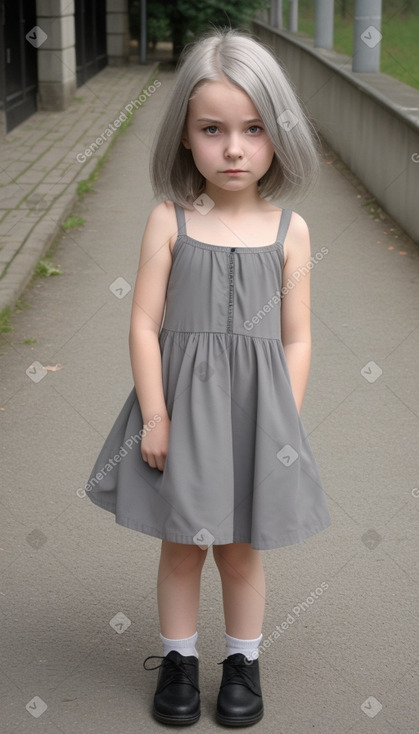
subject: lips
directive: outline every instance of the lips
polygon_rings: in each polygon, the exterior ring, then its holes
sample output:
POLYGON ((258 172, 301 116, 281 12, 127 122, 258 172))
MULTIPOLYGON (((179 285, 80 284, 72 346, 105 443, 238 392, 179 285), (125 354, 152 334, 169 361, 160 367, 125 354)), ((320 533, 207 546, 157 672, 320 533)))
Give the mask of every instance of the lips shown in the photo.
POLYGON ((245 172, 244 170, 240 169, 229 169, 222 172, 225 173, 238 173, 245 172))

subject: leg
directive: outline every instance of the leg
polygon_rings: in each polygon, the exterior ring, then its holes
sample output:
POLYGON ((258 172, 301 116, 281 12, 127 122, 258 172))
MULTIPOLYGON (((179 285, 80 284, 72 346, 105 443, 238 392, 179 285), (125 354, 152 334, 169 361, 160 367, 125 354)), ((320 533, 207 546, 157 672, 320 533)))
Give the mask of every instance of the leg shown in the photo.
POLYGON ((265 576, 260 551, 253 549, 249 543, 234 543, 225 545, 213 546, 214 559, 219 570, 222 584, 224 612, 227 635, 241 639, 255 639, 261 634, 265 603, 265 576))
POLYGON ((181 639, 192 636, 196 632, 199 606, 199 600, 201 573, 208 552, 195 545, 179 544, 162 540, 158 579, 157 595, 161 633, 165 637, 172 639, 181 639))
POLYGON ((200 579, 206 553, 199 546, 162 541, 158 578, 157 596, 161 633, 164 639, 163 662, 158 666, 160 670, 153 705, 153 716, 163 724, 186 725, 195 723, 200 718, 200 700, 198 656, 194 652, 189 652, 189 648, 194 647, 199 605, 200 579), (193 640, 186 640, 192 636, 193 640))
POLYGON ((220 573, 222 583, 224 612, 227 635, 237 639, 228 641, 227 657, 223 662, 223 674, 217 701, 216 717, 218 722, 226 726, 246 726, 257 723, 263 717, 264 709, 259 674, 259 659, 250 659, 242 652, 229 652, 230 643, 238 644, 240 649, 253 654, 256 641, 260 641, 265 602, 265 577, 260 552, 254 549, 248 543, 237 543, 213 547, 214 558, 220 573))

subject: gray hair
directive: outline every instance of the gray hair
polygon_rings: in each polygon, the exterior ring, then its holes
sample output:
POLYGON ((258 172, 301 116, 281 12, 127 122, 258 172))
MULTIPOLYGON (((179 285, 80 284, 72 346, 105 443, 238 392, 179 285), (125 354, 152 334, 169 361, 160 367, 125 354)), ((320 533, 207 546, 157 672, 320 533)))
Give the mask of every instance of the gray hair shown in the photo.
POLYGON ((200 82, 225 79, 245 91, 256 107, 274 147, 274 155, 270 168, 258 183, 259 194, 264 198, 281 198, 305 194, 317 178, 319 164, 315 131, 305 114, 284 72, 272 52, 246 34, 233 29, 217 29, 186 47, 181 56, 174 87, 154 140, 150 162, 150 178, 155 193, 177 203, 187 209, 192 209, 192 203, 204 189, 205 180, 196 167, 190 150, 185 148, 181 142, 188 110, 189 101, 200 82))

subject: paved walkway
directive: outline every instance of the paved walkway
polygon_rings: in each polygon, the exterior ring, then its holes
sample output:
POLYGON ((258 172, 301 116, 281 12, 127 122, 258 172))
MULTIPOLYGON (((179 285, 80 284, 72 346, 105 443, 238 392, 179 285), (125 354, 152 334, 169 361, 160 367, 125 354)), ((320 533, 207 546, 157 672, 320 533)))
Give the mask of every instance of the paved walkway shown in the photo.
POLYGON ((77 185, 91 174, 100 158, 114 142, 118 128, 144 104, 148 97, 140 96, 144 88, 148 87, 157 64, 143 66, 133 65, 121 68, 107 68, 77 90, 77 97, 65 112, 38 112, 12 131, 2 143, 0 170, 0 311, 7 306, 12 307, 32 274, 34 267, 57 235, 77 196, 77 185))
MULTIPOLYGON (((0 669, 2 734, 113 734, 163 731, 149 714, 157 673, 143 671, 142 662, 147 655, 161 654, 156 601, 156 577, 160 541, 116 525, 113 516, 76 494, 87 478, 100 447, 132 385, 128 346, 129 315, 142 231, 154 202, 147 171, 149 148, 156 121, 173 79, 170 73, 158 73, 161 84, 117 141, 92 190, 73 210, 86 224, 62 235, 53 257, 63 274, 34 281, 24 294, 25 307, 13 317, 13 331, 0 339, 2 451, 0 586, 2 650, 0 669), (122 292, 114 285, 119 277, 127 281, 122 292)), ((266 646, 259 659, 267 714, 255 730, 269 734, 416 734, 418 718, 417 687, 417 551, 419 396, 417 388, 419 259, 416 246, 366 209, 362 195, 333 156, 327 156, 317 191, 296 208, 310 223, 313 256, 326 247, 328 251, 312 270, 313 361, 303 416, 323 478, 333 521, 332 528, 301 544, 263 553, 267 582, 267 605, 263 629, 266 646)), ((213 717, 225 650, 220 581, 210 553, 203 574, 198 646, 201 662, 202 718, 193 730, 207 733, 220 730, 213 717)), ((96 135, 145 83, 148 71, 138 84, 131 70, 106 71, 95 81, 104 91, 119 74, 118 92, 105 116, 99 99, 96 135)), ((74 140, 73 154, 91 143, 90 131, 74 140)), ((74 111, 74 125, 83 124, 74 111)))

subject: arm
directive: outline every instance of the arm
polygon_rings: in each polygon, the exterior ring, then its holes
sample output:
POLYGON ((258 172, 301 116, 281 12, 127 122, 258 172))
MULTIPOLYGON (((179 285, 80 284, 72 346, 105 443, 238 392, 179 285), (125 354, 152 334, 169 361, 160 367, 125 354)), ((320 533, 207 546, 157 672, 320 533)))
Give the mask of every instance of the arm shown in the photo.
POLYGON ((142 241, 138 272, 133 297, 129 338, 130 357, 134 382, 144 424, 148 423, 157 413, 162 419, 152 431, 144 436, 141 442, 141 452, 144 460, 163 471, 165 455, 167 448, 170 422, 165 402, 162 379, 161 353, 158 339, 164 311, 167 287, 172 261, 169 244, 173 231, 173 220, 170 215, 170 205, 164 202, 155 207, 148 218, 142 241))
POLYGON ((310 273, 307 269, 307 264, 310 260, 310 240, 308 228, 304 220, 298 214, 293 213, 285 244, 285 261, 283 273, 283 288, 290 278, 294 286, 282 297, 281 318, 281 325, 282 341, 291 381, 291 386, 298 413, 301 409, 309 374, 311 351, 310 312, 310 273))

